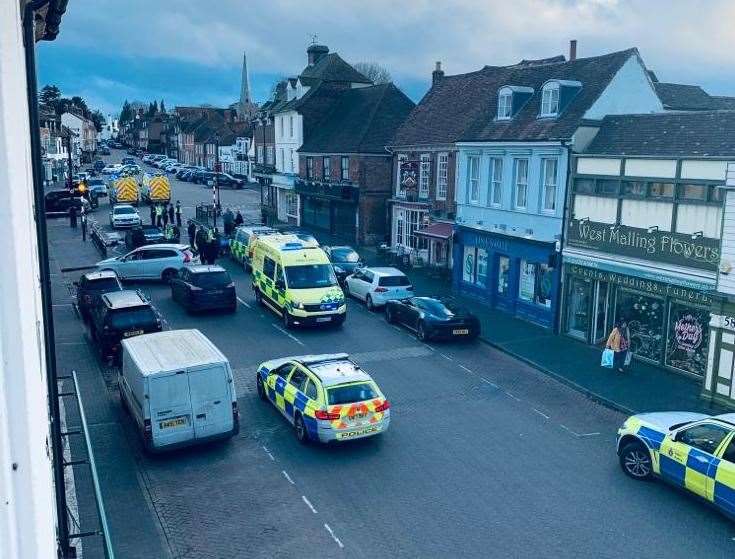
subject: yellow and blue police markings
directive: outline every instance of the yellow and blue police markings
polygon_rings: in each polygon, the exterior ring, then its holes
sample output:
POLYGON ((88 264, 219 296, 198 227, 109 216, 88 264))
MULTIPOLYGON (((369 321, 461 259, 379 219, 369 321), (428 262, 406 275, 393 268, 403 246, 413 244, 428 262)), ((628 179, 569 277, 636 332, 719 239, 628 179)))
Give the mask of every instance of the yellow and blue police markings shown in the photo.
POLYGON ((230 241, 230 255, 238 262, 243 264, 245 256, 247 250, 247 246, 235 236, 230 241))
MULTIPOLYGON (((631 477, 642 479, 655 475, 674 485, 685 489, 712 503, 728 515, 735 517, 735 460, 735 423, 708 417, 702 414, 685 414, 678 412, 663 412, 630 417, 618 432, 618 451, 623 469, 631 477), (703 423, 713 425, 722 432, 727 433, 710 453, 680 441, 676 437, 679 427, 683 430, 703 423), (636 473, 627 468, 632 464, 640 468, 641 464, 635 464, 636 441, 642 445, 637 449, 642 452, 644 446, 650 458, 650 472, 639 468, 636 473), (684 422, 683 417, 689 416, 684 422)), ((735 414, 729 414, 730 419, 735 420, 735 414)))
POLYGON ((310 440, 318 441, 318 430, 315 412, 318 407, 318 403, 313 401, 286 381, 283 377, 276 375, 271 375, 268 367, 262 366, 257 370, 268 398, 292 424, 295 420, 295 411, 298 410, 301 414, 308 436, 310 440))

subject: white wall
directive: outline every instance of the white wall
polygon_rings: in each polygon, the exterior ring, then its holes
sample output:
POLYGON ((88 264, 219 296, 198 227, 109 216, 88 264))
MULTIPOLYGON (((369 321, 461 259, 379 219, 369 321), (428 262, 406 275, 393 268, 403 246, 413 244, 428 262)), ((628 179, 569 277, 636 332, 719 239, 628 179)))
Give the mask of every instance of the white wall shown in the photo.
POLYGON ((301 145, 303 141, 303 118, 295 111, 287 111, 275 115, 275 138, 276 160, 276 168, 278 172, 298 174, 298 149, 301 145), (290 122, 293 118, 293 134, 291 134, 290 122), (283 148, 284 160, 281 159, 281 151, 283 148), (283 133, 281 133, 281 123, 283 123, 283 133))
MULTIPOLYGON (((726 200, 723 221, 723 232, 721 252, 721 271, 718 275, 718 291, 730 295, 735 295, 735 190, 728 190, 726 194, 726 200)), ((735 174, 732 178, 732 186, 735 186, 735 174)), ((735 172, 735 163, 731 167, 735 172)))
POLYGON ((26 80, 21 31, 20 2, 0 2, 0 133, 0 222, 3 226, 0 248, 6 266, 0 276, 0 557, 16 559, 51 559, 56 557, 56 517, 51 462, 47 449, 50 438, 44 355, 43 324, 39 278, 38 255, 33 213, 33 194, 26 80))
POLYGON ((654 226, 658 226, 661 231, 671 231, 672 213, 672 204, 669 202, 660 202, 648 200, 623 199, 621 213, 621 224, 627 226, 645 229, 654 226))
POLYGON ((586 157, 580 157, 577 162, 577 174, 588 174, 603 175, 620 176, 621 159, 586 157))
POLYGON ((596 196, 591 196, 578 194, 574 196, 574 203, 573 214, 576 219, 588 218, 594 222, 614 224, 617 218, 617 198, 611 198, 596 196))

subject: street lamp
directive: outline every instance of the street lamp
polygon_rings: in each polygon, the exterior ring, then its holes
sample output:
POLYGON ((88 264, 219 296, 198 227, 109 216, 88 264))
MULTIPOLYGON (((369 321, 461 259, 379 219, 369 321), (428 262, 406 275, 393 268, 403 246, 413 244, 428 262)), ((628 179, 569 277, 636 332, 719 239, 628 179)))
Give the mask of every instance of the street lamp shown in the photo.
POLYGON ((213 188, 213 202, 215 207, 214 218, 214 226, 216 229, 217 223, 217 214, 219 213, 221 206, 218 175, 219 171, 219 134, 215 134, 215 160, 213 188))

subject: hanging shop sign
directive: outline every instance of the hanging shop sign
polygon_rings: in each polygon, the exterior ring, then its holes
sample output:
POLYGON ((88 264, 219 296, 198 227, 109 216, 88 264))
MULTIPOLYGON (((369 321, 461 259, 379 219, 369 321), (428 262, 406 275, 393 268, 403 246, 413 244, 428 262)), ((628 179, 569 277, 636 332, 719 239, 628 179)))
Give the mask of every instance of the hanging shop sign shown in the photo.
POLYGON ((662 231, 653 231, 621 225, 613 225, 585 220, 571 219, 568 232, 568 245, 627 256, 667 263, 693 268, 717 271, 720 259, 720 240, 662 231))
POLYGON ((403 189, 412 190, 416 188, 418 184, 419 170, 419 162, 416 160, 406 160, 401 162, 400 173, 400 183, 403 189))

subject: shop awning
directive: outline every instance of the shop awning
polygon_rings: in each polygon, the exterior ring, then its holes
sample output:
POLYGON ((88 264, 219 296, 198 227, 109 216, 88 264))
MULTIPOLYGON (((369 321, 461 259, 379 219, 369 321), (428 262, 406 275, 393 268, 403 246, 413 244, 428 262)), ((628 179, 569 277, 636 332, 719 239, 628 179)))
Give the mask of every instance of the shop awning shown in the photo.
POLYGON ((438 222, 428 225, 425 229, 417 230, 414 234, 434 238, 445 240, 452 238, 453 234, 453 224, 449 223, 438 222))

